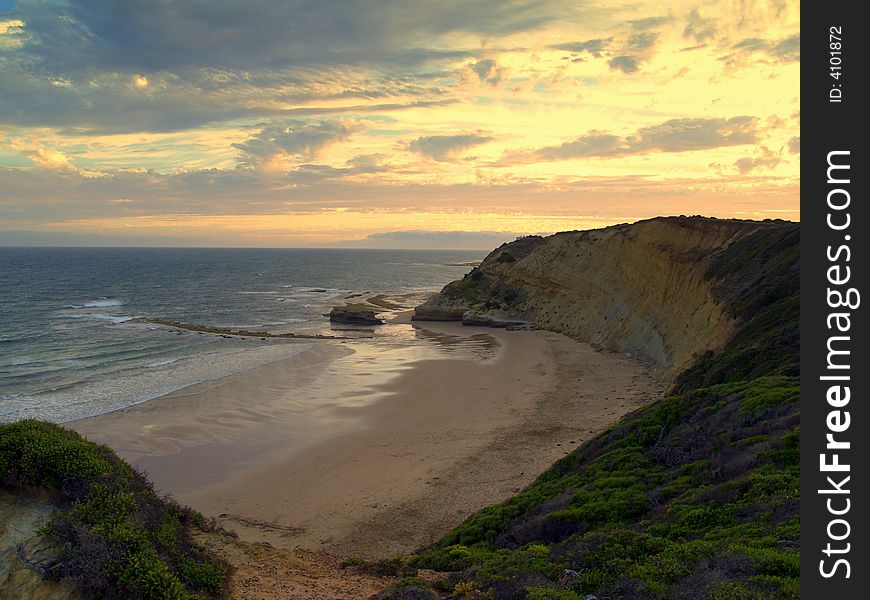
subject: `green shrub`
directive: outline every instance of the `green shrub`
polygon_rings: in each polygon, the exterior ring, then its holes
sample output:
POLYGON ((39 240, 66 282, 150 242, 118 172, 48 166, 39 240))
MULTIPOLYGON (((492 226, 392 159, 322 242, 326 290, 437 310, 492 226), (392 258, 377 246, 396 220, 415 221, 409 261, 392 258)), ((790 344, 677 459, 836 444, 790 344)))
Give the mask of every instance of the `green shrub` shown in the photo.
POLYGON ((41 532, 57 551, 56 561, 50 571, 56 577, 67 577, 88 596, 101 598, 188 599, 226 596, 230 565, 211 556, 192 541, 190 527, 206 525, 202 515, 157 495, 149 482, 106 447, 88 442, 74 432, 47 422, 26 420, 0 426, 0 485, 7 488, 43 488, 53 492, 58 508, 41 532))

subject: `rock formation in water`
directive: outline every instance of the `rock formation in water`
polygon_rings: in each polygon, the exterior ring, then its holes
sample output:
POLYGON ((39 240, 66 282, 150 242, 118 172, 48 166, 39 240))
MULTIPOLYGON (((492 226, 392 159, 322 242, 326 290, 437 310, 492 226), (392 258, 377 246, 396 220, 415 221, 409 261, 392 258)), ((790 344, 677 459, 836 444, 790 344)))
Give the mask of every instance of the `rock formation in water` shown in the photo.
POLYGON ((359 306, 351 305, 339 307, 333 308, 329 315, 330 322, 352 325, 382 325, 384 321, 378 318, 374 310, 364 305, 359 306))

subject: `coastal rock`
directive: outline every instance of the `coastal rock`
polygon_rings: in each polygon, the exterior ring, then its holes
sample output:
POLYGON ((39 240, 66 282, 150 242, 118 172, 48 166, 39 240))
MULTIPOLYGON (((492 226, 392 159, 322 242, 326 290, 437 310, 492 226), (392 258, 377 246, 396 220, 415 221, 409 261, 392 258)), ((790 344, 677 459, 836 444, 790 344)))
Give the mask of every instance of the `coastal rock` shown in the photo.
POLYGON ((432 305, 428 302, 416 308, 412 316, 412 320, 421 321, 461 321, 468 307, 460 306, 456 307, 452 306, 440 306, 432 305))
POLYGON ((462 324, 466 326, 483 326, 487 327, 492 325, 492 318, 484 315, 468 312, 466 312, 462 318, 462 324))
POLYGON ((367 307, 343 306, 345 307, 336 307, 332 309, 329 315, 330 322, 352 325, 381 325, 385 322, 377 317, 375 311, 367 307))
POLYGON ((445 286, 441 292, 415 309, 415 320, 460 320, 467 324, 513 327, 526 325, 567 334, 609 351, 622 352, 645 361, 664 381, 676 376, 706 352, 721 349, 736 329, 736 318, 725 310, 714 292, 718 280, 707 272, 711 259, 726 248, 758 230, 798 227, 794 224, 778 221, 723 220, 699 217, 666 217, 589 231, 562 232, 548 237, 528 236, 497 248, 466 276, 445 286))

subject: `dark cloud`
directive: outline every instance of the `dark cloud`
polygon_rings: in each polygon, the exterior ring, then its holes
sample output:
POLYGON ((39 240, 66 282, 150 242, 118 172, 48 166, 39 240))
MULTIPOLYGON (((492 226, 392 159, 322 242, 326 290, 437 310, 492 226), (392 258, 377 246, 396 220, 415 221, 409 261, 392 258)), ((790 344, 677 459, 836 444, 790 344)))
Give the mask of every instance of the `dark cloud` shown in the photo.
MULTIPOLYGON (((116 74, 93 76, 87 84, 52 79, 14 67, 0 58, 0 123, 29 127, 57 127, 73 133, 94 135, 143 131, 166 132, 193 129, 207 124, 235 120, 318 117, 333 114, 383 113, 411 108, 444 106, 453 102, 435 86, 419 86, 409 81, 385 80, 371 85, 381 85, 387 96, 407 97, 406 101, 363 104, 350 101, 342 104, 333 101, 364 94, 351 92, 337 95, 310 84, 294 86, 293 96, 289 97, 279 76, 269 73, 246 77, 239 74, 208 72, 185 78, 170 74, 151 75, 146 89, 137 89, 132 84, 133 76, 120 77, 116 74), (315 100, 334 100, 325 106, 311 105, 315 100), (300 108, 293 105, 303 102, 309 105, 300 108)), ((332 83, 324 72, 316 83, 332 83)))
POLYGON ((683 31, 683 36, 694 40, 699 43, 712 39, 716 35, 717 29, 715 19, 703 17, 697 9, 692 9, 686 19, 686 25, 683 31))
MULTIPOLYGON (((165 132, 195 128, 207 123, 292 116, 284 107, 314 109, 311 103, 345 98, 392 99, 383 103, 385 108, 444 100, 456 64, 479 54, 441 42, 441 37, 466 34, 481 39, 541 28, 551 22, 577 18, 583 8, 568 0, 509 0, 494 10, 489 0, 470 0, 460 3, 396 0, 337 0, 323 3, 306 0, 161 0, 92 0, 85 2, 29 1, 17 7, 15 16, 25 22, 14 47, 4 48, 0 60, 0 125, 65 127, 95 134, 141 131, 165 132), (137 90, 130 82, 142 75, 150 84, 137 90)), ((480 76, 489 83, 498 84, 505 70, 496 67, 480 76)), ((478 73, 484 72, 486 63, 476 65, 478 73)), ((328 114, 329 108, 308 114, 328 114)))
POLYGON ((767 50, 769 47, 769 41, 759 38, 746 38, 735 44, 732 48, 736 49, 750 51, 758 51, 767 50))
POLYGON ((642 150, 658 150, 666 152, 676 152, 755 143, 758 139, 758 122, 755 117, 745 116, 738 116, 730 118, 693 118, 673 119, 659 125, 639 129, 636 136, 630 138, 632 147, 642 150))
POLYGON ((492 86, 497 86, 503 81, 506 71, 505 69, 498 66, 495 60, 491 59, 483 59, 471 64, 471 68, 482 83, 486 83, 492 86))
POLYGON ((535 154, 539 159, 547 161, 578 157, 597 156, 601 157, 622 155, 626 153, 625 141, 618 136, 604 133, 592 132, 571 142, 567 142, 558 146, 548 147, 538 150, 535 154))
POLYGON ((795 62, 800 60, 800 35, 796 34, 783 39, 775 41, 759 38, 746 38, 735 44, 732 48, 737 51, 751 53, 757 52, 767 54, 777 60, 784 62, 795 62))
POLYGON ((659 35, 657 32, 646 31, 644 32, 630 36, 628 40, 628 45, 631 50, 640 51, 649 49, 653 47, 658 39, 659 35))
MULTIPOLYGON (((0 246, 15 247, 128 247, 132 245, 155 247, 178 247, 186 244, 180 242, 180 237, 157 236, 102 235, 91 233, 86 234, 60 231, 2 231, 2 240, 0 246)), ((190 233, 186 232, 183 239, 189 240, 190 233)))
POLYGON ((775 155, 766 152, 764 156, 758 157, 746 157, 738 159, 734 164, 740 174, 745 175, 758 168, 773 169, 781 162, 781 158, 775 155))
POLYGON ((672 22, 673 18, 669 16, 657 16, 653 17, 650 17, 629 21, 630 25, 636 30, 643 30, 650 29, 672 22))
POLYGON ((316 156, 320 150, 333 143, 345 140, 363 128, 359 123, 338 121, 324 121, 313 123, 295 121, 287 124, 267 126, 257 134, 244 142, 232 145, 244 153, 251 162, 258 162, 277 155, 288 154, 310 159, 316 156))
POLYGON ((774 44, 770 51, 772 55, 784 61, 789 62, 800 61, 800 35, 796 34, 780 41, 774 44))
POLYGON ((607 47, 611 41, 611 37, 607 39, 592 39, 580 42, 571 42, 552 45, 549 48, 576 53, 590 52, 594 57, 600 57, 602 53, 607 47))
POLYGON ((413 151, 438 161, 451 161, 456 154, 471 147, 491 141, 493 137, 476 134, 458 134, 456 135, 441 135, 420 137, 409 143, 408 148, 413 151))
POLYGON ((759 135, 757 119, 748 115, 729 118, 693 118, 673 119, 657 125, 638 129, 634 134, 624 137, 602 132, 591 132, 572 141, 556 146, 545 147, 529 152, 512 154, 505 157, 505 163, 524 163, 592 157, 612 157, 653 152, 677 152, 701 150, 721 147, 756 143, 759 135))
POLYGON ((613 70, 618 70, 627 73, 633 73, 638 71, 639 67, 639 62, 637 57, 628 55, 622 55, 614 58, 609 61, 609 67, 613 70))
POLYGON ((233 0, 125 0, 95 0, 65 4, 34 1, 18 8, 32 38, 23 51, 41 60, 49 69, 66 71, 96 68, 105 70, 150 72, 209 67, 232 69, 248 69, 348 65, 370 62, 397 65, 418 64, 456 53, 427 47, 425 43, 435 36, 462 32, 494 37, 535 28, 563 17, 573 10, 569 3, 540 0, 512 0, 494 10, 489 0, 467 0, 461 4, 402 0, 334 0, 329 2, 256 0, 241 2, 233 0))
POLYGON ((796 154, 800 154, 800 137, 792 137, 788 143, 788 148, 790 153, 796 154))

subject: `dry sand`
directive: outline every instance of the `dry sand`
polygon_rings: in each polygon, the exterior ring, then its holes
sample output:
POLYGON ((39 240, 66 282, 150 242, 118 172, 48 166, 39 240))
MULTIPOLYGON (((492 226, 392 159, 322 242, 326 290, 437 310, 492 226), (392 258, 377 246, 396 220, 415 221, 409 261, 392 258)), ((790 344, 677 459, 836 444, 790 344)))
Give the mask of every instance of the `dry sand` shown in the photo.
POLYGON ((663 388, 637 360, 601 351, 558 334, 540 331, 521 332, 463 327, 452 323, 414 324, 416 336, 484 349, 477 354, 434 354, 438 357, 418 360, 408 348, 388 348, 365 342, 346 344, 318 342, 296 357, 186 389, 129 409, 70 424, 93 440, 106 443, 147 471, 159 487, 237 531, 243 539, 376 559, 411 551, 438 538, 473 512, 520 491, 553 462, 625 414, 659 397, 663 388))

